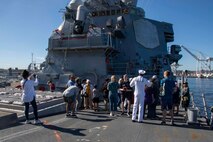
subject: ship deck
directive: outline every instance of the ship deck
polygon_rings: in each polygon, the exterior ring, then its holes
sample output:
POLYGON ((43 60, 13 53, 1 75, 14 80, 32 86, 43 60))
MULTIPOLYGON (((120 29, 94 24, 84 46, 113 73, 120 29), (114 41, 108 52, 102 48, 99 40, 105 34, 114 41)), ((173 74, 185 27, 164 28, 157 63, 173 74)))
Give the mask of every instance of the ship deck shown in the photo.
MULTIPOLYGON (((169 118, 168 120, 168 124, 164 125, 160 125, 161 119, 155 120, 145 119, 143 123, 133 123, 129 117, 121 115, 114 117, 110 117, 106 111, 100 110, 99 112, 95 112, 91 110, 82 110, 77 113, 78 118, 65 118, 65 113, 61 113, 41 118, 41 120, 45 123, 42 125, 24 124, 22 121, 13 126, 0 130, 0 142, 8 141, 13 142, 21 141, 23 142, 27 141, 40 142, 44 141, 47 142, 66 142, 70 141, 83 142, 137 142, 141 141, 156 142, 191 142, 189 141, 198 142, 211 142, 213 137, 212 132, 206 125, 202 119, 199 119, 200 124, 187 125, 183 117, 183 111, 177 116, 175 116, 175 123, 173 126, 169 124, 169 118)), ((158 106, 157 112, 160 119, 162 116, 160 110, 158 106)), ((103 104, 101 104, 99 108, 103 108, 103 104)))

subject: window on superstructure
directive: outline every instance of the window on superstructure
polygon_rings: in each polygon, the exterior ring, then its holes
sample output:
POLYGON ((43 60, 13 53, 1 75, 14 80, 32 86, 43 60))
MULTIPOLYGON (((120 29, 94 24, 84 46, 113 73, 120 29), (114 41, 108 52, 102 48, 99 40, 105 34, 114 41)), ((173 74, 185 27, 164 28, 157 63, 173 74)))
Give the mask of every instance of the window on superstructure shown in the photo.
POLYGON ((111 15, 115 15, 115 10, 111 10, 111 15))
POLYGON ((98 13, 96 12, 92 12, 92 16, 94 17, 98 15, 98 13))
POLYGON ((106 16, 105 11, 100 11, 99 14, 99 16, 105 16, 105 14, 106 16))
POLYGON ((108 9, 106 12, 107 17, 108 16, 110 15, 110 11, 108 9))
POLYGON ((106 11, 101 11, 101 15, 99 16, 105 16, 106 15, 106 11))
POLYGON ((117 11, 117 14, 121 14, 121 10, 119 8, 117 11))

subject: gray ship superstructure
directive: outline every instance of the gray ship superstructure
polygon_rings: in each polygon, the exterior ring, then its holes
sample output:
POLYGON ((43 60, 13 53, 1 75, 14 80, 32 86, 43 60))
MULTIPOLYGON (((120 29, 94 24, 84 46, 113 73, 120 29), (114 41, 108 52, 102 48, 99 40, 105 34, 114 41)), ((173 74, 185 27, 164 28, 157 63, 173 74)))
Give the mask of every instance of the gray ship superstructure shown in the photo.
POLYGON ((155 74, 161 77, 164 70, 171 70, 170 64, 178 61, 182 56, 178 53, 181 51, 180 46, 176 45, 172 45, 169 53, 168 50, 167 43, 174 41, 174 34, 172 24, 149 19, 145 18, 145 13, 143 9, 137 6, 137 0, 71 0, 65 9, 62 24, 54 31, 49 39, 48 50, 48 54, 45 61, 42 65, 42 71, 39 75, 42 80, 40 84, 46 84, 47 80, 53 80, 58 87, 63 87, 68 79, 68 75, 72 73, 83 78, 89 78, 94 83, 98 83, 106 77, 113 74, 118 75, 128 74, 133 75, 137 74, 138 69, 142 69, 146 70, 148 76, 155 74))

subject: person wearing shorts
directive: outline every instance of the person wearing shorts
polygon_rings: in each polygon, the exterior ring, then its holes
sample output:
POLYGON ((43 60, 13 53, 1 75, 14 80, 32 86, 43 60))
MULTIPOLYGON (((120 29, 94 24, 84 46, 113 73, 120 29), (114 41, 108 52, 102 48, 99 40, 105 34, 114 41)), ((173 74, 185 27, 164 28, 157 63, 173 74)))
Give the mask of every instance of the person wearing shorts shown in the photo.
POLYGON ((97 89, 97 85, 94 85, 93 94, 92 98, 93 106, 94 111, 98 111, 99 105, 99 91, 97 89))
POLYGON ((108 107, 109 101, 109 96, 108 98, 109 94, 109 90, 107 90, 107 86, 110 81, 110 79, 108 78, 106 78, 105 81, 102 86, 103 97, 104 101, 105 110, 108 111, 109 109, 109 105, 108 107))
POLYGON ((69 87, 63 92, 63 96, 66 107, 66 117, 67 117, 71 116, 76 117, 75 110, 76 96, 77 96, 79 92, 79 88, 75 85, 77 84, 74 85, 69 87))
POLYGON ((123 81, 120 85, 121 99, 121 105, 122 105, 121 107, 122 111, 121 115, 125 114, 124 113, 124 103, 126 99, 127 101, 127 116, 130 116, 130 111, 132 98, 133 94, 133 90, 130 86, 130 83, 127 75, 126 73, 123 77, 123 81))
POLYGON ((171 125, 175 124, 174 123, 173 116, 173 95, 172 97, 173 90, 175 86, 175 82, 170 78, 170 70, 169 72, 168 70, 164 72, 164 77, 161 81, 161 87, 163 87, 162 90, 164 90, 164 94, 165 95, 161 96, 161 105, 163 116, 161 124, 166 124, 166 118, 167 110, 169 110, 171 118, 171 125))

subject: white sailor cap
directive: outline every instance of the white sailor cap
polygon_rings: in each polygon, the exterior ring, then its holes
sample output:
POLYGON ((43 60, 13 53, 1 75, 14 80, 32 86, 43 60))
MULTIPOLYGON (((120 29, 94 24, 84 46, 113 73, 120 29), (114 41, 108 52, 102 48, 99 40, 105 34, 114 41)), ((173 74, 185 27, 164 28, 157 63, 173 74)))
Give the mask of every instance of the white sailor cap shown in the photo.
POLYGON ((147 72, 144 70, 138 70, 138 73, 141 74, 145 74, 147 72))
POLYGON ((153 79, 157 79, 157 75, 153 75, 152 78, 153 79))

